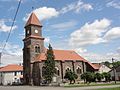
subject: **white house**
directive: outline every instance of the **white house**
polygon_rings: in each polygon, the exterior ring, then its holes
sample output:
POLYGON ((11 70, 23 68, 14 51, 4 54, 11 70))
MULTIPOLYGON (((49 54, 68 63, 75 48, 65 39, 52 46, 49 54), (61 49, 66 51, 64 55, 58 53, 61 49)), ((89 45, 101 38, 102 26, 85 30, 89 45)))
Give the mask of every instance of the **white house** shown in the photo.
POLYGON ((117 81, 120 81, 120 67, 119 65, 116 69, 115 67, 115 75, 114 75, 114 71, 113 68, 110 72, 112 81, 113 79, 114 81, 114 77, 115 77, 117 81))
POLYGON ((93 63, 93 64, 97 69, 97 71, 95 72, 101 73, 105 72, 109 72, 111 69, 105 65, 101 63, 93 63))
POLYGON ((0 68, 0 84, 3 85, 12 85, 14 83, 20 83, 23 77, 23 66, 12 64, 10 65, 8 65, 0 68))

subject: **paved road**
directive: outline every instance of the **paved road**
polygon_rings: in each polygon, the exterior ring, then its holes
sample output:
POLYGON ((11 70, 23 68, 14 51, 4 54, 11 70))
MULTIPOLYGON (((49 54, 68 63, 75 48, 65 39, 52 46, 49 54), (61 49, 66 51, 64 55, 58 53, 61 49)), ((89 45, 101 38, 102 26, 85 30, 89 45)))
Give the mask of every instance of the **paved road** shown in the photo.
POLYGON ((109 88, 116 87, 120 87, 120 85, 113 85, 109 86, 97 86, 83 87, 76 87, 72 88, 58 87, 42 87, 28 86, 0 86, 0 90, 95 90, 99 88, 109 88))

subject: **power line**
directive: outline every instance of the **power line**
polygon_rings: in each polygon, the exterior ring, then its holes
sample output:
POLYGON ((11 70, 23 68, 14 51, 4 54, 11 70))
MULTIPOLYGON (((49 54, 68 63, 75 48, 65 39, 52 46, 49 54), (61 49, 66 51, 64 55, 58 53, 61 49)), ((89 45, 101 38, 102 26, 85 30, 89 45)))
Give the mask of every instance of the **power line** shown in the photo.
POLYGON ((2 54, 6 46, 11 34, 15 21, 20 7, 21 3, 22 0, 19 0, 19 1, 16 12, 15 13, 15 17, 14 15, 13 21, 11 25, 11 27, 7 37, 4 45, 3 46, 2 51, 0 53, 0 63, 1 65, 1 60, 2 54))

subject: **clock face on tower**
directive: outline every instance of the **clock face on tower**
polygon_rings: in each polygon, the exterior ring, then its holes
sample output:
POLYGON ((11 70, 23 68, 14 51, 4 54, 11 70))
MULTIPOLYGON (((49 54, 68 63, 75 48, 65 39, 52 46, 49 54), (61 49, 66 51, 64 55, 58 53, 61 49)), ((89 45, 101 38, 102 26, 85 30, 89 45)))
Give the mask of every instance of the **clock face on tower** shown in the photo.
POLYGON ((35 33, 38 33, 38 30, 36 28, 35 33))

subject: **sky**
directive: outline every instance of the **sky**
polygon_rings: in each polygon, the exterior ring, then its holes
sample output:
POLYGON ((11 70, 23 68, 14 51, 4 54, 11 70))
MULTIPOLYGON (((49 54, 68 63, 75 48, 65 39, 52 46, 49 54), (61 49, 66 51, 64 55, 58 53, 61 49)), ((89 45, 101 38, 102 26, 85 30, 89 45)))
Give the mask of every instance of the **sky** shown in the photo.
MULTIPOLYGON (((43 26, 42 30, 43 36, 44 38, 45 36, 45 47, 47 47, 50 42, 53 48, 54 49, 75 50, 77 53, 86 59, 91 62, 102 62, 107 61, 111 62, 112 57, 113 58, 117 61, 119 61, 120 59, 120 1, 118 0, 22 0, 21 6, 20 6, 18 14, 11 34, 1 58, 2 64, 3 65, 14 63, 18 64, 22 62, 23 58, 22 53, 24 33, 25 32, 24 27, 27 20, 32 11, 33 12, 34 12, 39 19, 43 26)), ((3 47, 12 23, 13 17, 15 13, 18 3, 19 0, 0 0, 0 52, 3 47)))

